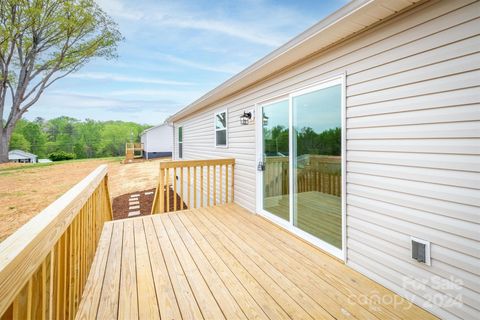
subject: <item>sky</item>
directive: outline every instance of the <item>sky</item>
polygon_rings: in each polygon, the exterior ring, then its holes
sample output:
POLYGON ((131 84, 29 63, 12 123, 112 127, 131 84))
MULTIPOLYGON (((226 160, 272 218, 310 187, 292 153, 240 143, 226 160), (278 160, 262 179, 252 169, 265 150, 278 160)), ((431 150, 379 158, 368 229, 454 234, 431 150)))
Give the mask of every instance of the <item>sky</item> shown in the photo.
POLYGON ((187 1, 181 0, 170 1, 152 0, 97 0, 100 6, 116 21, 125 40, 119 44, 117 60, 96 59, 91 61, 79 71, 61 80, 48 88, 37 104, 25 115, 28 120, 38 117, 49 119, 64 115, 79 119, 112 120, 121 120, 153 125, 160 124, 169 116, 197 99, 345 4, 346 0, 277 1, 269 0, 218 1, 196 0, 187 1))

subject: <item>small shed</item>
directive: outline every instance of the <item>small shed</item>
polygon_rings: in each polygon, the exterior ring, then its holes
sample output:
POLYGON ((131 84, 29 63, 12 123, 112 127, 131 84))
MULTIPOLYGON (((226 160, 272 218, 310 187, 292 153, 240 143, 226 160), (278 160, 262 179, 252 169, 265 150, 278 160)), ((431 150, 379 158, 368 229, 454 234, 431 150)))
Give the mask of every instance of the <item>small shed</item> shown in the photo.
POLYGON ((32 154, 21 150, 15 149, 17 150, 13 150, 9 151, 8 157, 10 162, 25 163, 37 163, 37 155, 32 154))
POLYGON ((171 157, 173 148, 173 127, 167 124, 162 124, 157 126, 152 127, 143 131, 141 135, 141 142, 144 146, 144 157, 148 159, 166 157, 171 157))

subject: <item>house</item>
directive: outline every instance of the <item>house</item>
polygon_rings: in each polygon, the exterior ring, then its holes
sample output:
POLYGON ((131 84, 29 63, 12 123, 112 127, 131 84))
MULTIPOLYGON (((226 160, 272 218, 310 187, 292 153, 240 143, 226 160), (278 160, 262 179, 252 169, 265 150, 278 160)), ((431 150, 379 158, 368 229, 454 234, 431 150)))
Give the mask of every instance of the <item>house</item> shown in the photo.
POLYGON ((145 130, 141 134, 141 142, 144 146, 144 158, 149 159, 164 157, 171 157, 173 148, 173 127, 168 124, 160 124, 162 125, 155 126, 145 130))
POLYGON ((18 150, 13 150, 9 151, 8 157, 10 162, 27 163, 36 163, 37 161, 37 156, 33 154, 20 150, 16 149, 18 150))
POLYGON ((174 160, 235 158, 235 203, 275 223, 341 260, 348 266, 438 316, 447 319, 480 319, 480 141, 480 2, 468 0, 446 1, 423 1, 353 0, 345 6, 167 119, 174 127, 174 160))
MULTIPOLYGON (((168 119, 174 127, 174 161, 160 161, 158 179, 151 215, 112 221, 108 168, 104 163, 0 244, 0 317, 24 319, 41 316, 86 319, 388 319, 480 319, 480 265, 479 226, 480 188, 479 36, 480 1, 355 0, 168 119)), ((131 207, 139 205, 139 194, 130 196, 131 207)))

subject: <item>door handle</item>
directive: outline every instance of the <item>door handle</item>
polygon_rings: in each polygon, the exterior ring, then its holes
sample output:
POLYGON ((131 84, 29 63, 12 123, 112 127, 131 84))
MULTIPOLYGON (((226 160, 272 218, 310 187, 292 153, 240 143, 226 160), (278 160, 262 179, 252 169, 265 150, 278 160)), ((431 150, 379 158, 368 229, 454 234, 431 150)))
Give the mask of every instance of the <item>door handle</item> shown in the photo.
POLYGON ((257 171, 265 171, 265 163, 263 161, 260 161, 258 162, 257 171))

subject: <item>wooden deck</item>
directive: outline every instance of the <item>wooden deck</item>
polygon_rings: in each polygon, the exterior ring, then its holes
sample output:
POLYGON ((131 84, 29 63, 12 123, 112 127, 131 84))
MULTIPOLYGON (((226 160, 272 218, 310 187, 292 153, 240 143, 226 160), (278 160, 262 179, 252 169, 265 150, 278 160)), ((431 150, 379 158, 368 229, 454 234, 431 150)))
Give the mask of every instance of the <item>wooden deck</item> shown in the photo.
POLYGON ((80 319, 253 319, 434 319, 432 315, 402 299, 386 289, 349 268, 342 263, 264 219, 250 213, 236 205, 230 205, 196 209, 110 222, 105 225, 77 316, 80 319), (385 297, 384 301, 397 303, 378 304, 385 297))

